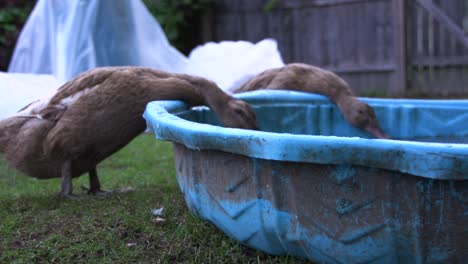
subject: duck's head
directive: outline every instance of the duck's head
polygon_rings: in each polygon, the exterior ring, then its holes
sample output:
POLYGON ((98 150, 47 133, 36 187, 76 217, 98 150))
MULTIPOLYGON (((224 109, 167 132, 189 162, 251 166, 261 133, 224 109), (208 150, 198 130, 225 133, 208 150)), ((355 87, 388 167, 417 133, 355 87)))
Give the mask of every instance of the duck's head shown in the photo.
POLYGON ((369 106, 369 105, 358 100, 351 100, 344 105, 343 106, 343 113, 344 117, 349 123, 358 128, 362 129, 366 131, 372 135, 377 138, 383 139, 387 139, 391 138, 381 129, 373 108, 369 106))
POLYGON ((250 105, 244 101, 235 98, 231 98, 221 109, 218 113, 220 119, 223 124, 227 127, 247 129, 257 130, 259 129, 256 118, 256 114, 250 105))

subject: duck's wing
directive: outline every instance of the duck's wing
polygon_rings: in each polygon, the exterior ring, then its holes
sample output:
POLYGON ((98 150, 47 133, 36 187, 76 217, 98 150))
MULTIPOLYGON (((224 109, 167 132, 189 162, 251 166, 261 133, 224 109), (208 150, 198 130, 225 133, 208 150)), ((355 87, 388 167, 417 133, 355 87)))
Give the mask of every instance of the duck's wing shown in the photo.
POLYGON ((27 108, 40 101, 40 99, 36 100, 35 100, 31 102, 25 106, 23 107, 19 110, 16 112, 18 113, 27 109, 27 108))
POLYGON ((270 88, 271 84, 274 80, 279 72, 281 68, 278 68, 274 69, 270 69, 263 72, 255 76, 246 82, 237 89, 233 90, 233 93, 238 93, 242 92, 258 90, 270 88))
POLYGON ((97 86, 102 83, 116 72, 118 68, 107 67, 103 67, 90 70, 79 75, 59 88, 56 94, 50 99, 49 105, 56 105, 64 102, 64 101, 76 99, 81 95, 87 91, 97 86))
POLYGON ((40 110, 39 115, 42 118, 56 123, 63 115, 67 111, 68 107, 82 96, 91 92, 95 89, 98 89, 100 85, 113 75, 119 69, 117 68, 104 67, 90 70, 81 74, 72 80, 66 83, 58 89, 57 93, 53 96, 44 108, 40 110))

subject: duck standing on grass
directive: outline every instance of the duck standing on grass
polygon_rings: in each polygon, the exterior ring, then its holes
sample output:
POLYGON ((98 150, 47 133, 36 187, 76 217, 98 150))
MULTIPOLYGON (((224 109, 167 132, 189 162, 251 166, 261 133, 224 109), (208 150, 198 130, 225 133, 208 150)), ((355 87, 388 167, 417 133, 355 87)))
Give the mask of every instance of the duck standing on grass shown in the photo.
POLYGON ((98 163, 125 146, 134 138, 144 131, 146 127, 142 114, 147 103, 154 100, 182 100, 191 105, 207 105, 212 108, 225 126, 249 129, 257 129, 255 113, 248 104, 225 93, 214 83, 203 78, 180 74, 173 74, 142 67, 105 67, 91 70, 81 74, 61 87, 50 99, 34 101, 11 117, 0 121, 0 151, 9 163, 27 175, 40 179, 61 178, 61 186, 60 197, 72 197, 72 178, 88 172, 90 180, 89 193, 98 194, 102 192, 96 169, 98 163))
POLYGON ((236 93, 264 89, 286 89, 321 94, 326 96, 334 103, 338 106, 344 117, 351 125, 364 130, 371 134, 375 137, 388 139, 389 137, 380 127, 374 111, 369 105, 358 100, 353 94, 348 84, 341 78, 334 73, 314 66, 300 63, 292 63, 279 68, 269 69, 255 76, 232 92, 236 93))

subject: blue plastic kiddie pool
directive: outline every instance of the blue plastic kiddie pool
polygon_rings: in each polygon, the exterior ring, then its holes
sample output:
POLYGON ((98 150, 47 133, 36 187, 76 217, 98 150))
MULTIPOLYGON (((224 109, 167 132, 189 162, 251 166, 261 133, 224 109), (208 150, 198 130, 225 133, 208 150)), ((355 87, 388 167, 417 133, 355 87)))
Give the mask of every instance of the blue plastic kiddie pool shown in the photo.
POLYGON ((360 99, 373 106, 383 128, 393 139, 372 139, 368 134, 349 125, 342 117, 336 106, 323 96, 287 91, 257 91, 236 95, 250 103, 256 111, 261 131, 246 130, 221 127, 213 113, 206 107, 189 108, 181 101, 159 101, 148 104, 144 117, 157 139, 174 141, 175 165, 178 181, 188 206, 193 213, 211 222, 231 237, 247 245, 274 255, 288 254, 324 263, 462 263, 468 256, 468 100, 360 99))

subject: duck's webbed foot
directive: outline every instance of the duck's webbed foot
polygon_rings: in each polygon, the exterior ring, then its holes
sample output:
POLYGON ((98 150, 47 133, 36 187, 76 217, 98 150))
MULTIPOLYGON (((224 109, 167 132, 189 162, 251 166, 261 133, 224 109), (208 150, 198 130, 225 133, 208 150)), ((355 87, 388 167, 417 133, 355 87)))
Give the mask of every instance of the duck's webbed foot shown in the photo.
POLYGON ((94 168, 89 171, 90 187, 88 190, 88 194, 92 194, 98 196, 106 196, 110 194, 112 192, 106 191, 101 189, 101 187, 97 173, 97 172, 96 168, 94 168))
POLYGON ((71 160, 66 160, 62 166, 61 175, 61 189, 59 195, 59 197, 66 199, 77 199, 77 196, 73 195, 72 192, 72 179, 71 164, 71 160))

